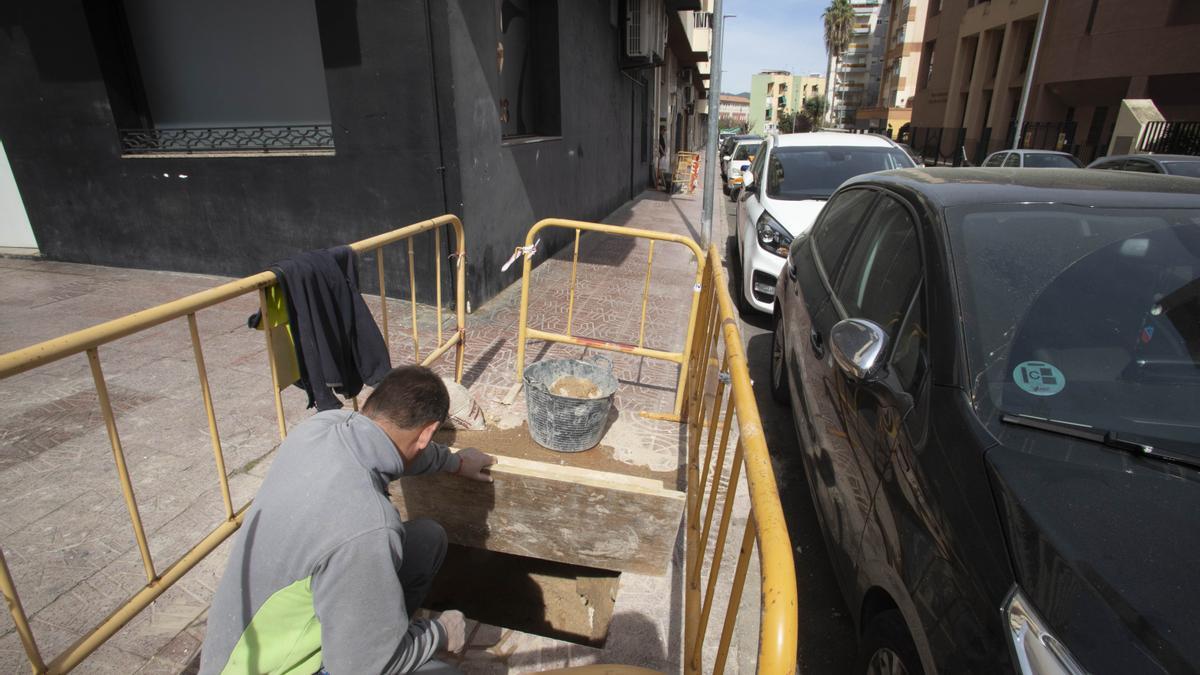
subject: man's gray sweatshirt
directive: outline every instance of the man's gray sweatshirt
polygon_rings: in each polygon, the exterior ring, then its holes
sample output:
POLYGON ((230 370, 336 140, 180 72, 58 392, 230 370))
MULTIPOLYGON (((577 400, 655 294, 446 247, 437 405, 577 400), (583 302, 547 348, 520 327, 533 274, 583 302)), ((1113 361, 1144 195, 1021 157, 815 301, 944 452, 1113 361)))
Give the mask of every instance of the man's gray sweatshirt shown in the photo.
POLYGON ((211 607, 201 659, 200 673, 290 673, 309 675, 323 667, 331 673, 406 673, 424 664, 447 640, 439 623, 411 619, 397 575, 404 556, 405 529, 387 494, 388 484, 399 476, 458 470, 461 460, 440 444, 430 443, 408 468, 385 432, 365 415, 340 410, 321 412, 295 427, 281 446, 241 526, 211 607))

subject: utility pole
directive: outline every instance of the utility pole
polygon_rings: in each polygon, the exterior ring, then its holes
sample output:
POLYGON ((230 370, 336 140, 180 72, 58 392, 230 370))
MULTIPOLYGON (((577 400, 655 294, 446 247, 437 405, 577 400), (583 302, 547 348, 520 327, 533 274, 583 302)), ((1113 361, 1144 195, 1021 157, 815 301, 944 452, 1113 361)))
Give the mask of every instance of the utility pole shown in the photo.
POLYGON ((721 67, 723 28, 722 0, 714 0, 712 26, 712 37, 710 51, 710 87, 708 99, 707 140, 704 165, 705 173, 701 220, 701 246, 706 252, 712 241, 712 236, 714 213, 714 193, 718 174, 719 116, 721 84, 721 67))
POLYGON ((1015 124, 1012 149, 1020 149, 1022 142, 1022 130, 1029 96, 1035 72, 1043 29, 1049 7, 1049 0, 1044 0, 1043 8, 1037 19, 1030 59, 1027 70, 1015 124))

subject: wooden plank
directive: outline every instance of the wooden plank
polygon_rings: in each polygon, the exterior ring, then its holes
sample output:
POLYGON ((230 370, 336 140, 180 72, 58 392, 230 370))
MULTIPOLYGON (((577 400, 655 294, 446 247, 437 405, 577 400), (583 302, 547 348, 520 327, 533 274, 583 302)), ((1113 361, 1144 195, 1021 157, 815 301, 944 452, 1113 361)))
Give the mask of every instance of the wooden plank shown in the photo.
POLYGON ((665 488, 661 480, 499 455, 492 469, 493 483, 483 483, 445 474, 403 478, 391 484, 391 498, 405 520, 422 517, 434 519, 445 528, 450 542, 489 550, 605 569, 660 575, 667 572, 685 502, 685 493, 665 488))

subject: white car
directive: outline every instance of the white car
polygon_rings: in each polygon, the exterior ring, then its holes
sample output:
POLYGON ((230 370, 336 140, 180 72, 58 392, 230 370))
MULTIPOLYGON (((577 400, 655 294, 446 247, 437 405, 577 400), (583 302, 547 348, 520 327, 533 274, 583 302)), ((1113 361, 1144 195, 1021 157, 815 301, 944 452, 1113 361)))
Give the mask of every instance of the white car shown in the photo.
POLYGON ((793 240, 810 228, 829 197, 845 180, 858 175, 884 170, 915 167, 913 159, 891 140, 879 135, 814 132, 771 136, 765 140, 749 170, 744 173, 742 195, 738 202, 736 220, 737 264, 734 274, 738 288, 738 304, 741 309, 771 313, 774 305, 776 284, 793 240))
POLYGON ((724 158, 725 175, 727 176, 725 188, 725 193, 730 195, 731 199, 735 200, 742 187, 744 171, 749 168, 755 157, 755 154, 762 143, 760 139, 739 141, 729 155, 724 158))
POLYGON ((1071 154, 1057 151, 1021 149, 1022 150, 1004 150, 995 152, 988 156, 981 166, 986 167, 1058 168, 1083 168, 1083 164, 1071 154))

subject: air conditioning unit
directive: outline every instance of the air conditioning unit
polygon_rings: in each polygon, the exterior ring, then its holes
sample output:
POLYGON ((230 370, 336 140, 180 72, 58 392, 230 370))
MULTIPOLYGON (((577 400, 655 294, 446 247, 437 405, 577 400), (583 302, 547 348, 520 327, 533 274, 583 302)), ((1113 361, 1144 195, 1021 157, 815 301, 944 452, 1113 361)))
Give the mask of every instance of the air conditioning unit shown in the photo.
POLYGON ((665 13, 663 0, 626 0, 625 47, 625 55, 630 58, 655 60, 655 57, 661 58, 665 40, 665 13))

